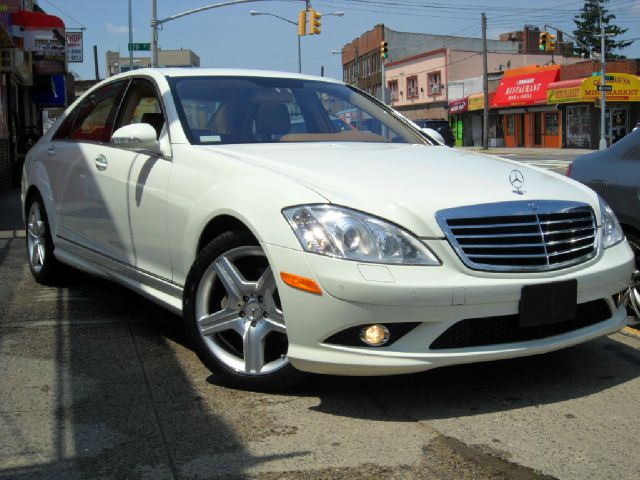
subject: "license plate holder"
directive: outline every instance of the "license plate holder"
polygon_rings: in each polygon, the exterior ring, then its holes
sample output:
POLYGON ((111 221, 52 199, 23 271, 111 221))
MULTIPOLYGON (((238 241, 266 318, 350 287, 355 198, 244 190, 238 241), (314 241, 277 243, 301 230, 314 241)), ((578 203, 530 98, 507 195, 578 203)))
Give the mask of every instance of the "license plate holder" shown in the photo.
POLYGON ((522 286, 519 308, 519 323, 521 327, 530 327, 547 325, 575 319, 577 310, 577 279, 568 280, 566 281, 522 286))

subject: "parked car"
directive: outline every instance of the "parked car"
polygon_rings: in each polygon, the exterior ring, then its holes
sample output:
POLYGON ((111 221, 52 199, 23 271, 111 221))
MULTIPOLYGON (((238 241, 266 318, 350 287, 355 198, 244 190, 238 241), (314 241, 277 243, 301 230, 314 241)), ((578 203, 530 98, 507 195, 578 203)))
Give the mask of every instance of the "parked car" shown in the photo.
POLYGON ((259 71, 203 69, 142 69, 108 78, 78 99, 28 153, 21 196, 26 220, 28 265, 38 283, 56 282, 62 263, 116 281, 179 314, 201 360, 225 381, 242 388, 263 389, 290 385, 307 372, 347 375, 382 375, 415 372, 447 365, 510 358, 552 351, 617 331, 625 324, 626 312, 614 299, 629 286, 634 257, 611 210, 593 191, 567 178, 502 159, 436 146, 400 114, 341 82, 317 77, 259 71), (337 129, 331 117, 344 110, 371 121, 356 122, 357 129, 337 129), (291 133, 292 118, 303 133, 291 133))
MULTIPOLYGON (((572 163, 567 173, 570 177, 587 185, 594 190, 608 202, 619 220, 622 228, 631 247, 634 252, 636 269, 640 269, 640 130, 635 130, 605 150, 593 152, 576 158, 572 163)), ((634 288, 633 293, 636 306, 640 306, 640 293, 634 288)))
POLYGON ((434 130, 440 134, 443 138, 446 145, 450 147, 455 147, 455 136, 453 131, 450 125, 446 120, 418 120, 414 122, 420 127, 423 128, 429 128, 434 130))

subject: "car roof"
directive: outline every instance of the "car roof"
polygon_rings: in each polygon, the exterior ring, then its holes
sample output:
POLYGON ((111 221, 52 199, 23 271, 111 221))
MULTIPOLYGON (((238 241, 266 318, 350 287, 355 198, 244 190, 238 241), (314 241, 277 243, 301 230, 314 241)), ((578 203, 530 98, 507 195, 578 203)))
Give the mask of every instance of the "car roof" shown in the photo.
POLYGON ((116 75, 109 79, 124 78, 133 76, 146 75, 153 77, 161 76, 166 77, 207 77, 216 76, 225 77, 232 76, 236 77, 241 76, 247 77, 276 78, 298 79, 320 81, 342 84, 343 82, 335 79, 324 77, 289 72, 247 69, 225 68, 212 68, 190 67, 179 68, 177 67, 169 68, 146 68, 138 69, 116 75))

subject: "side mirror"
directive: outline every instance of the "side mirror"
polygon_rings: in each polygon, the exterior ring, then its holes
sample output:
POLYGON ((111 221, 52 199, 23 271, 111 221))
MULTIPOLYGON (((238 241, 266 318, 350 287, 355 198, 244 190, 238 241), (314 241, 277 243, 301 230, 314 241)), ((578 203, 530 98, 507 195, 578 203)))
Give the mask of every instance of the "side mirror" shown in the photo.
POLYGON ((150 124, 144 123, 134 123, 122 127, 115 131, 111 138, 111 142, 121 147, 136 150, 147 150, 158 154, 162 154, 159 142, 156 137, 156 130, 150 124))
POLYGON ((429 137, 440 143, 440 144, 445 145, 445 141, 441 134, 435 130, 430 128, 421 128, 421 131, 429 137))

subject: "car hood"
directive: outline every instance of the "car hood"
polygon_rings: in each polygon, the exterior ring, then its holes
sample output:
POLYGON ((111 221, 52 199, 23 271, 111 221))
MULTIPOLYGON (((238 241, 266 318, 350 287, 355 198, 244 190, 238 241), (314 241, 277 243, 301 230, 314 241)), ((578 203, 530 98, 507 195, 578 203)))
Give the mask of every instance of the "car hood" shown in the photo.
POLYGON ((406 228, 420 236, 443 236, 434 214, 441 209, 470 205, 507 201, 530 200, 565 200, 586 202, 598 209, 593 191, 565 177, 542 169, 495 157, 438 146, 366 143, 282 143, 223 146, 205 146, 197 147, 267 168, 306 186, 326 198, 328 202, 349 207, 389 220, 406 228), (524 178, 521 194, 516 193, 509 176, 513 170, 519 170, 524 178))

